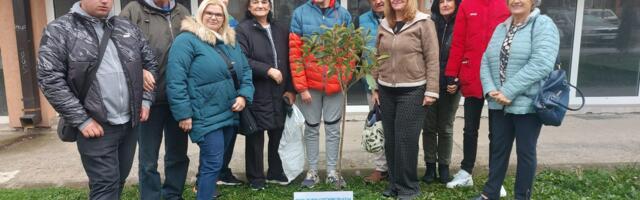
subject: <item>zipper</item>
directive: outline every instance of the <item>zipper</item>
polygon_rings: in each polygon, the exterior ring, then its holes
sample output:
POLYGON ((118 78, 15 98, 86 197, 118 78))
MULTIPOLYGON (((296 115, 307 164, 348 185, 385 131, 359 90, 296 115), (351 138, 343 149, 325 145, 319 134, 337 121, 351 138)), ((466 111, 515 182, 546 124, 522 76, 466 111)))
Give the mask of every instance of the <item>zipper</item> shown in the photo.
POLYGON ((397 34, 393 33, 393 37, 391 50, 392 54, 391 56, 392 60, 392 67, 393 71, 392 76, 392 86, 395 87, 396 85, 396 73, 394 72, 398 71, 396 69, 395 63, 396 65, 395 58, 396 56, 393 55, 395 51, 396 35, 397 34))
POLYGON ((441 47, 444 47, 445 43, 447 39, 445 38, 448 26, 448 23, 445 23, 444 32, 443 30, 442 38, 441 47))
MULTIPOLYGON (((135 105, 134 107, 135 102, 133 102, 135 97, 133 93, 133 86, 131 82, 131 78, 124 61, 123 57, 120 51, 117 51, 118 57, 119 60, 122 67, 123 73, 125 76, 125 81, 128 87, 127 91, 129 94, 129 99, 130 117, 131 125, 132 127, 136 125, 137 124, 132 123, 135 121, 136 111, 140 112, 142 108, 139 110, 135 110, 135 105)), ((115 41, 114 43, 114 47, 115 45, 116 49, 121 49, 115 41)), ((145 101, 144 100, 144 90, 142 96, 141 100, 145 101)), ((121 104, 123 100, 124 102, 124 98, 121 97, 121 104)), ((122 88, 120 84, 119 88, 122 92, 122 88)), ((137 123, 140 123, 139 119, 137 123)))
POLYGON ((165 17, 167 20, 169 27, 170 32, 172 37, 172 41, 175 37, 172 26, 171 14, 168 14, 167 17, 165 17))

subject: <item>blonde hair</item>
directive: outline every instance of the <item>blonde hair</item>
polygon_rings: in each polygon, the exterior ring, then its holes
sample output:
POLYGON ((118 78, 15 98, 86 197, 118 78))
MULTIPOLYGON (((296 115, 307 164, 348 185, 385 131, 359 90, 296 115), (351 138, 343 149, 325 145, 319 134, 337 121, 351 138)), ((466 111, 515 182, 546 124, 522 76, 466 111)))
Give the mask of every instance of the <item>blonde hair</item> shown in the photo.
MULTIPOLYGON (((229 20, 230 16, 226 6, 221 0, 204 0, 199 6, 195 18, 197 23, 202 25, 206 24, 203 21, 204 10, 210 5, 215 6, 220 6, 224 13, 224 21, 220 29, 217 33, 221 36, 221 38, 225 44, 234 46, 236 42, 235 39, 235 31, 231 28, 229 24, 229 20)), ((209 30, 212 31, 214 30, 209 30)))
MULTIPOLYGON (((405 0, 407 1, 406 5, 404 9, 404 13, 403 17, 405 22, 410 21, 414 19, 418 10, 417 0, 405 0)), ((385 17, 387 21, 391 27, 394 27, 396 23, 396 11, 391 7, 391 3, 390 0, 385 0, 385 9, 384 11, 385 17)))

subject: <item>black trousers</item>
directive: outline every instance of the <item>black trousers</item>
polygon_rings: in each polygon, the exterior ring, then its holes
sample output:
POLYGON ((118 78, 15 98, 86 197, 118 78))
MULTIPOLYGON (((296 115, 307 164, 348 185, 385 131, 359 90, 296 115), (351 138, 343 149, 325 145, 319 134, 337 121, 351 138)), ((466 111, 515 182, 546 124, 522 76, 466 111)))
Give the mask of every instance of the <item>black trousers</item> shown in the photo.
POLYGON ((131 169, 136 148, 137 140, 137 132, 131 127, 131 123, 126 123, 121 125, 115 125, 101 124, 104 131, 104 136, 97 138, 85 138, 81 135, 78 136, 77 146, 84 169, 89 179, 89 189, 90 187, 89 199, 94 200, 109 200, 120 199, 123 188, 131 169))
POLYGON ((541 130, 542 124, 535 114, 506 114, 501 110, 490 110, 489 115, 491 127, 492 138, 490 142, 490 151, 489 176, 483 190, 489 199, 499 199, 499 193, 507 171, 514 140, 516 144, 517 164, 515 186, 515 199, 527 200, 531 198, 537 163, 536 145, 541 130))
POLYGON ((417 170, 419 145, 419 138, 426 114, 426 107, 422 106, 425 89, 424 87, 400 88, 392 88, 379 86, 379 93, 382 115, 382 120, 385 138, 385 153, 389 170, 389 189, 397 193, 399 197, 416 197, 420 192, 417 170))
MULTIPOLYGON (((259 132, 250 136, 246 137, 245 158, 247 181, 252 182, 256 181, 265 182, 264 169, 264 161, 263 157, 264 149, 264 131, 259 131, 259 132)), ((270 180, 289 181, 284 174, 282 166, 282 162, 278 152, 281 136, 282 138, 283 129, 278 129, 274 130, 266 130, 269 137, 268 146, 268 167, 266 179, 270 180)))
MULTIPOLYGON (((477 152, 478 140, 478 131, 480 126, 481 116, 482 111, 484 104, 484 99, 480 99, 472 97, 465 97, 464 108, 464 117, 463 140, 463 159, 461 163, 461 168, 471 174, 475 165, 477 152)), ((489 134, 489 138, 491 138, 491 134, 489 134)))

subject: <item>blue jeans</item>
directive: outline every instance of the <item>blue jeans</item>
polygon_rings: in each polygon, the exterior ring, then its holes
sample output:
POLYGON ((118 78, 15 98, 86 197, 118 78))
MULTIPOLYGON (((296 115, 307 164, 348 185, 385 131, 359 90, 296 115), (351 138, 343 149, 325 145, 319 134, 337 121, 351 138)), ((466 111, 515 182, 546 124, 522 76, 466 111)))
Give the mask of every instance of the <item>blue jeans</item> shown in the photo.
POLYGON ((223 165, 220 173, 220 177, 223 178, 227 178, 227 179, 233 175, 232 171, 229 167, 230 162, 232 158, 235 146, 237 135, 237 134, 233 133, 235 134, 225 134, 225 139, 224 137, 225 145, 225 151, 223 159, 223 165))
POLYGON ((499 194, 500 188, 503 184, 509 161, 510 154, 512 150, 514 139, 516 144, 517 164, 515 186, 515 199, 527 200, 531 198, 537 163, 536 152, 537 141, 541 130, 542 125, 536 114, 511 114, 505 113, 501 110, 489 110, 489 120, 492 137, 490 141, 489 177, 484 187, 483 192, 489 199, 499 199, 499 194))
POLYGON ((144 200, 151 200, 164 199, 168 200, 183 199, 182 197, 189 164, 189 159, 187 155, 188 143, 188 135, 179 129, 177 121, 173 119, 171 112, 168 105, 158 105, 151 108, 149 119, 138 128, 139 134, 139 184, 140 198, 144 200), (163 131, 165 139, 165 154, 164 158, 165 168, 165 177, 164 186, 161 182, 160 174, 158 172, 158 156, 163 136, 163 131))
POLYGON ((204 140, 198 143, 200 150, 200 154, 199 173, 197 179, 197 186, 198 190, 197 195, 197 200, 206 200, 215 199, 214 195, 216 190, 216 182, 221 170, 223 163, 223 157, 225 149, 225 139, 226 139, 225 135, 235 134, 235 127, 229 126, 214 131, 208 134, 204 138, 204 140))

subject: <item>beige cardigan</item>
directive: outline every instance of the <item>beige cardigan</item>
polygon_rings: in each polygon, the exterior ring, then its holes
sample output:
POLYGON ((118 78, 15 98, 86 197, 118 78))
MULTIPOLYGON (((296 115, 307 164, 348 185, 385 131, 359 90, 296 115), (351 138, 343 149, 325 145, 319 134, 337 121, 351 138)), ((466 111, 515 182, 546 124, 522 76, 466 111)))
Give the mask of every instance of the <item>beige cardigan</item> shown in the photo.
POLYGON ((424 13, 418 12, 413 20, 407 22, 398 34, 394 33, 392 28, 386 20, 383 19, 379 27, 377 38, 378 42, 377 46, 379 55, 386 55, 390 56, 388 59, 382 60, 379 67, 372 71, 373 78, 381 85, 388 87, 414 87, 426 85, 426 89, 425 96, 439 98, 439 48, 437 35, 434 24, 429 15, 424 13))

